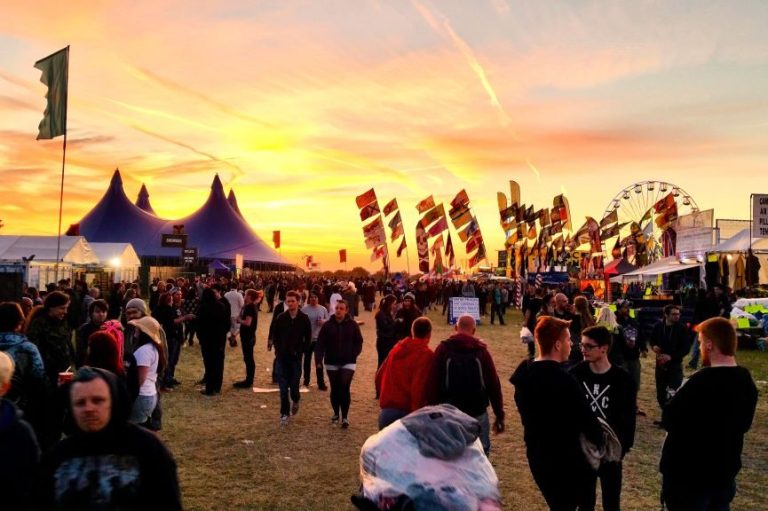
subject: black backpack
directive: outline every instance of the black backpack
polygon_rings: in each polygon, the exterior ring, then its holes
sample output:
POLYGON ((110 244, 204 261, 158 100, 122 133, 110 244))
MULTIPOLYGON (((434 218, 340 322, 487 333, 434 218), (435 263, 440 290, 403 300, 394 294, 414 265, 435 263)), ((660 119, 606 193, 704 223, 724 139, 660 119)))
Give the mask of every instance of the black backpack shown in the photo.
POLYGON ((485 385, 482 364, 477 350, 470 351, 460 351, 452 353, 445 361, 445 379, 443 383, 443 401, 453 405, 468 415, 476 417, 485 413, 489 403, 488 393, 485 385))

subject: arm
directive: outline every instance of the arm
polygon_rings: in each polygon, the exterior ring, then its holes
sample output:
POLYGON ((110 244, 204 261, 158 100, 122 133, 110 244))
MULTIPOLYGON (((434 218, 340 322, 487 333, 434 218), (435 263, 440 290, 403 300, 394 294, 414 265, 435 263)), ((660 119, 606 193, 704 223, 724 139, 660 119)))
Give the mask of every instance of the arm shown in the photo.
POLYGON ((143 385, 146 380, 148 374, 149 368, 148 366, 138 365, 137 367, 138 379, 139 388, 143 385))
POLYGON ((420 359, 418 368, 416 369, 411 382, 411 410, 416 410, 427 405, 427 398, 426 396, 429 372, 431 368, 432 357, 426 355, 420 359))
POLYGON ((355 357, 359 356, 362 351, 363 343, 364 342, 360 328, 358 324, 354 322, 354 339, 355 353, 355 357))
POLYGON ((482 363, 484 367, 483 372, 487 393, 497 421, 503 423, 505 416, 503 405, 503 397, 499 378, 492 358, 488 352, 484 350, 482 359, 482 363))
POLYGON ((318 368, 322 368, 324 359, 326 340, 328 328, 329 323, 325 323, 321 328, 318 335, 317 343, 315 349, 315 356, 316 364, 318 368))
POLYGON ((385 373, 388 367, 389 359, 387 356, 382 365, 377 371, 375 377, 375 386, 376 394, 379 395, 381 394, 381 386, 383 379, 385 373))

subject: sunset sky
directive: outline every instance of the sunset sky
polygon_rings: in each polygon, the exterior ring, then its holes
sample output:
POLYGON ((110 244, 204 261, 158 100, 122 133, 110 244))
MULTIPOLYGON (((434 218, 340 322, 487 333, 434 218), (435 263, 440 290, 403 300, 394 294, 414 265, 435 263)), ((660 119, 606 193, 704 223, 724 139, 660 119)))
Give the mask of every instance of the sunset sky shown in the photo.
MULTIPOLYGON (((508 191, 508 179, 519 182, 524 203, 551 207, 553 196, 565 191, 578 224, 585 215, 600 217, 613 196, 626 185, 648 179, 671 181, 689 192, 701 209, 715 208, 716 218, 749 218, 749 193, 768 193, 768 3, 763 0, 716 1, 524 1, 497 0, 149 1, 4 1, 0 13, 0 157, 2 234, 56 234, 62 139, 35 141, 45 104, 45 89, 33 62, 71 44, 69 117, 64 226, 78 221, 102 197, 114 168, 119 167, 131 200, 145 182, 156 212, 166 218, 182 217, 202 205, 217 171, 228 190, 233 185, 245 218, 268 244, 273 230, 282 230, 283 255, 293 263, 310 253, 323 269, 338 269, 338 249, 347 248, 350 265, 378 269, 369 259, 354 198, 374 185, 382 205, 395 196, 401 207, 414 272, 416 203, 430 194, 445 202, 465 187, 474 206, 490 253, 504 245, 496 207, 496 191, 508 191)), ((392 269, 405 269, 405 259, 393 258, 392 269)), ((458 259, 467 259, 462 247, 456 244, 458 259)))

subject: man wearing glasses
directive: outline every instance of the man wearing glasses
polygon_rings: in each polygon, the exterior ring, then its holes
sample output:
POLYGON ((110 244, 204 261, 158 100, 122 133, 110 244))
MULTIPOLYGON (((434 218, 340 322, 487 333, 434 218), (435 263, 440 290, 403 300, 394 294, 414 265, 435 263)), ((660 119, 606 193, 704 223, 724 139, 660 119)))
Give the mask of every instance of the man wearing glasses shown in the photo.
MULTIPOLYGON (((595 416, 606 421, 615 433, 621 444, 623 458, 633 445, 635 432, 636 406, 636 395, 635 386, 631 377, 624 369, 611 364, 607 356, 611 343, 611 334, 603 325, 586 328, 582 333, 580 348, 585 360, 569 370, 578 382, 595 416)), ((622 479, 622 461, 602 463, 597 472, 590 472, 589 497, 580 509, 584 511, 594 510, 596 495, 596 480, 599 476, 602 490, 603 511, 619 511, 622 479)))
MULTIPOLYGON (((683 380, 682 360, 690 348, 690 335, 688 331, 680 322, 681 308, 675 305, 667 305, 664 309, 664 320, 655 326, 650 337, 650 344, 656 356, 656 366, 655 373, 657 401, 663 410, 668 400, 680 386, 683 380)), ((654 421, 656 425, 660 425, 660 421, 654 421)))

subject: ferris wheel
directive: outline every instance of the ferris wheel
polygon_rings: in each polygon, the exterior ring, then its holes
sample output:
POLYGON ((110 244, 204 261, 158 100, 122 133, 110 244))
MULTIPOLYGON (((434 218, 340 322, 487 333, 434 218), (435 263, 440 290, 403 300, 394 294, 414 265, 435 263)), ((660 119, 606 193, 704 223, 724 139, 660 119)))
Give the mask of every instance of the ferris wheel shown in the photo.
MULTIPOLYGON (((648 212, 658 202, 671 194, 677 207, 678 217, 699 211, 697 204, 690 194, 675 184, 663 181, 650 180, 635 183, 626 187, 617 193, 605 208, 604 217, 616 211, 619 224, 630 224, 634 221, 639 225, 648 212)), ((661 229, 653 222, 653 212, 651 212, 651 219, 650 223, 653 230, 650 236, 651 240, 658 241, 662 233, 661 229)), ((648 225, 647 220, 641 227, 648 225)))

